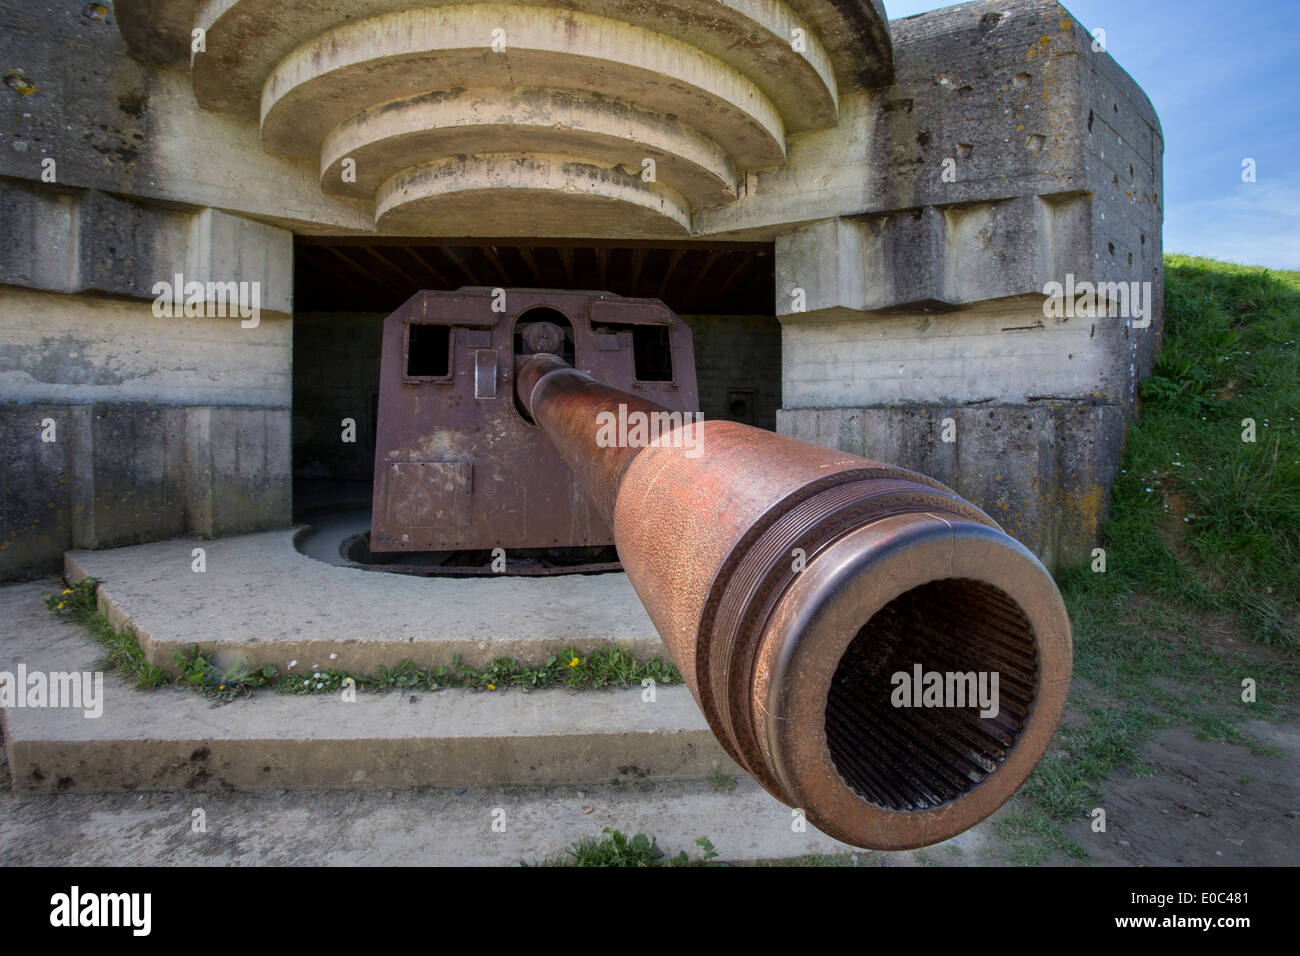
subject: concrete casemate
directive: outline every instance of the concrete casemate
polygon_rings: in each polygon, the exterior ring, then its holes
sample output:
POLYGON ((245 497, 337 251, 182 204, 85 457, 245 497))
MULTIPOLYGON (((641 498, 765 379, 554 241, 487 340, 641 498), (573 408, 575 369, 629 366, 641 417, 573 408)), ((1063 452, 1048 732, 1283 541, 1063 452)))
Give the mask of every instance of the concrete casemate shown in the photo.
POLYGON ((774 241, 776 315, 782 326, 780 430, 931 472, 988 511, 1050 563, 1085 559, 1094 542, 1128 422, 1162 334, 1162 130, 1145 93, 1056 0, 980 0, 889 23, 880 0, 690 0, 416 4, 407 0, 349 0, 324 6, 307 0, 120 0, 106 13, 72 0, 0 12, 0 52, 16 72, 0 93, 0 334, 0 447, 4 447, 0 578, 57 571, 63 550, 289 526, 293 380, 329 375, 329 369, 293 364, 294 235, 774 241), (1101 315, 1051 313, 1050 287, 1107 284, 1101 315), (212 314, 228 283, 259 290, 260 322, 212 314), (157 314, 157 284, 199 283, 193 314, 157 314))

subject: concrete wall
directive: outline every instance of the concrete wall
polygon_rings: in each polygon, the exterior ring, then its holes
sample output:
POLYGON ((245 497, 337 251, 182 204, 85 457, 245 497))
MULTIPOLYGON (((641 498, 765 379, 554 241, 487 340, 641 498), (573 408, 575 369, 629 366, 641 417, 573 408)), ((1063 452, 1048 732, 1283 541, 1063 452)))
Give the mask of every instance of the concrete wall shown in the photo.
MULTIPOLYGON (((776 237, 777 308, 783 327, 783 408, 778 430, 926 472, 955 486, 1052 566, 1083 560, 1089 555, 1120 457, 1124 425, 1134 412, 1137 384, 1147 374, 1164 325, 1160 231, 1163 138, 1146 95, 1057 3, 969 3, 892 23, 898 82, 869 95, 859 141, 843 157, 868 156, 879 175, 862 179, 849 195, 847 179, 828 176, 829 206, 858 210, 799 224, 776 237), (1146 314, 1118 313, 1118 298, 1099 303, 1105 315, 1049 309, 1045 289, 1080 283, 1138 283, 1146 314)), ((751 223, 794 214, 797 181, 784 169, 759 178, 755 196, 727 213, 751 223)), ((819 194, 800 206, 806 211, 824 208, 819 194)))
POLYGON ((781 377, 782 373, 781 326, 774 317, 756 316, 711 316, 692 315, 681 317, 692 328, 700 408, 706 418, 739 421, 770 430, 776 430, 776 414, 781 405, 781 377))
POLYGON ((289 440, 292 354, 291 235, 279 229, 214 211, 165 208, 90 191, 60 192, 32 184, 4 184, 0 218, 7 241, 0 248, 0 438, 4 459, 0 490, 0 579, 55 572, 68 547, 108 547, 188 533, 206 536, 268 528, 288 523, 291 506, 289 440), (157 307, 154 284, 177 279, 204 285, 177 314, 157 307), (236 303, 208 300, 207 282, 249 282, 244 314, 236 303))
POLYGON ((231 406, 165 406, 120 403, 79 405, 35 403, 0 405, 0 433, 3 443, 4 486, 0 490, 0 578, 57 572, 66 549, 108 547, 149 541, 184 533, 206 536, 276 527, 288 521, 290 501, 287 461, 281 450, 288 445, 287 409, 231 406))
MULTIPOLYGON (((1138 382, 1149 368, 1162 329, 1162 135, 1146 96, 1059 4, 1048 0, 984 0, 892 22, 894 82, 839 85, 835 123, 819 128, 787 109, 783 163, 738 162, 733 199, 690 208, 690 235, 775 240, 782 364, 779 428, 908 465, 926 461, 1051 561, 1082 555, 1101 515, 1138 382), (1156 306, 1149 327, 1042 315, 1043 287, 1068 275, 1082 281, 1150 281, 1156 306), (956 420, 956 447, 933 447, 935 418, 956 420), (998 489, 1007 483, 1037 494, 1034 507, 998 489)), ((265 149, 256 116, 203 108, 182 58, 131 56, 114 18, 77 0, 0 7, 0 58, 23 78, 0 89, 0 414, 6 432, 2 577, 55 567, 57 551, 73 542, 101 545, 190 530, 213 535, 289 520, 292 231, 317 234, 377 232, 373 201, 324 191, 318 155, 277 156, 265 149), (152 285, 179 272, 188 279, 260 282, 263 315, 256 330, 222 318, 154 318, 152 285), (45 417, 56 420, 60 439, 35 448, 32 431, 45 417)), ((701 365, 701 383, 753 380, 762 424, 771 422, 773 335, 746 327, 743 354, 734 319, 697 319, 697 348, 704 362, 731 362, 716 375, 701 365)), ((313 428, 339 414, 327 381, 303 375, 299 404, 313 428)), ((463 234, 502 235, 511 222, 469 210, 463 234)), ((641 238, 634 217, 594 223, 615 238, 641 238)), ((204 61, 203 96, 221 94, 220 60, 204 61)), ((730 404, 722 390, 701 392, 706 412, 730 404)), ((545 227, 526 206, 514 234, 545 227)), ((425 216, 417 231, 429 236, 448 220, 425 216)))
POLYGON ((40 183, 47 159, 55 160, 53 190, 65 193, 89 189, 164 205, 185 204, 192 209, 209 207, 291 228, 315 225, 328 231, 366 231, 372 227, 369 204, 326 196, 320 190, 318 169, 313 161, 287 159, 262 152, 256 123, 199 108, 187 71, 158 68, 130 55, 111 8, 107 17, 87 17, 88 5, 80 0, 53 0, 41 4, 9 3, 0 8, 0 62, 20 71, 32 88, 27 94, 5 86, 0 94, 0 177, 40 183))
POLYGON ((1047 402, 1035 405, 861 407, 781 410, 778 414, 779 432, 919 471, 944 482, 975 503, 1051 567, 1085 559, 1095 545, 1096 528, 1121 451, 1126 419, 1120 406, 1076 402, 1047 402), (944 441, 946 425, 953 440, 944 441))

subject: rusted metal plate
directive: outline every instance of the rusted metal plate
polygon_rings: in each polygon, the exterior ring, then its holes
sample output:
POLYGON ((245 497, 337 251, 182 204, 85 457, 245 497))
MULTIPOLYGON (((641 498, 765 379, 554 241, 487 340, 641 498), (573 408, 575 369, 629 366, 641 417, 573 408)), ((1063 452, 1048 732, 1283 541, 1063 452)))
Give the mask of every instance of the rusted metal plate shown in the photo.
POLYGON ((473 461, 459 460, 455 461, 398 461, 385 464, 388 492, 384 514, 386 523, 396 526, 414 528, 447 527, 464 527, 469 525, 471 517, 470 505, 473 486, 473 461))
POLYGON ((516 353, 554 352, 598 379, 675 411, 698 410, 697 386, 690 328, 657 300, 625 298, 606 293, 469 287, 452 292, 419 292, 384 321, 371 542, 373 551, 429 551, 603 546, 613 543, 612 533, 547 438, 518 409, 513 381, 516 353))

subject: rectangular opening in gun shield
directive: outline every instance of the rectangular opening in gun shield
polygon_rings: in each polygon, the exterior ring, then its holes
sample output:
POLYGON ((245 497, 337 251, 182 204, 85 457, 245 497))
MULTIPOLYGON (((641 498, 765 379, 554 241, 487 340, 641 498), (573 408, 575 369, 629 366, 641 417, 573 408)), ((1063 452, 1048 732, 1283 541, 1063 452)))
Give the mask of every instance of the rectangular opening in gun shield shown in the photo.
POLYGON ((408 323, 407 328, 406 355, 406 376, 411 378, 434 379, 446 379, 450 377, 450 349, 451 328, 446 325, 436 324, 408 323))

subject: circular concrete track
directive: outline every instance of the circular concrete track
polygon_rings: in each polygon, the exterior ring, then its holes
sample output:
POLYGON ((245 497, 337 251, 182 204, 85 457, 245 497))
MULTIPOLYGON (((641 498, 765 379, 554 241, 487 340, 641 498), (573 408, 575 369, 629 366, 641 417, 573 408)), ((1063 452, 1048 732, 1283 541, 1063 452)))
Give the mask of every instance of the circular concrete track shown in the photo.
POLYGON ((689 208, 684 199, 669 187, 642 182, 639 174, 604 167, 570 157, 501 155, 452 158, 402 171, 379 186, 376 199, 376 219, 385 232, 416 235, 429 222, 471 223, 486 217, 505 235, 564 234, 577 237, 622 234, 656 237, 683 237, 689 230, 689 208))
MULTIPOLYGON (((680 41, 723 62, 758 85, 788 119, 792 130, 820 128, 834 124, 837 92, 832 60, 818 37, 817 19, 825 26, 839 18, 832 3, 787 4, 770 0, 571 0, 562 5, 544 0, 522 0, 517 6, 533 10, 538 17, 563 18, 570 14, 596 15, 680 41), (796 11, 798 6, 807 6, 814 17, 796 11)), ((206 30, 207 51, 193 59, 194 83, 200 103, 211 109, 253 115, 258 108, 263 85, 279 63, 308 41, 337 27, 416 9, 431 11, 461 9, 477 24, 477 46, 487 48, 493 28, 504 27, 493 10, 498 4, 467 2, 419 4, 406 0, 362 0, 324 5, 314 0, 209 0, 199 8, 194 26, 206 30)))
POLYGON ((281 61, 263 86, 261 122, 263 146, 273 153, 316 155, 327 131, 368 106, 429 91, 484 87, 544 87, 607 95, 681 119, 717 140, 741 168, 766 168, 784 161, 785 128, 774 106, 751 81, 716 59, 678 41, 612 20, 545 9, 483 4, 400 13, 341 27, 308 42, 281 61), (505 50, 496 53, 488 47, 493 30, 504 30, 505 50))
POLYGON ((617 100, 573 95, 551 90, 474 90, 450 95, 428 94, 367 109, 347 119, 328 134, 321 150, 321 186, 325 192, 350 198, 372 198, 380 184, 404 169, 425 163, 432 157, 512 152, 521 155, 580 155, 605 167, 622 167, 672 187, 697 207, 714 206, 736 198, 736 173, 723 148, 693 128, 660 114, 634 109, 617 100), (345 180, 344 160, 352 160, 345 180))

